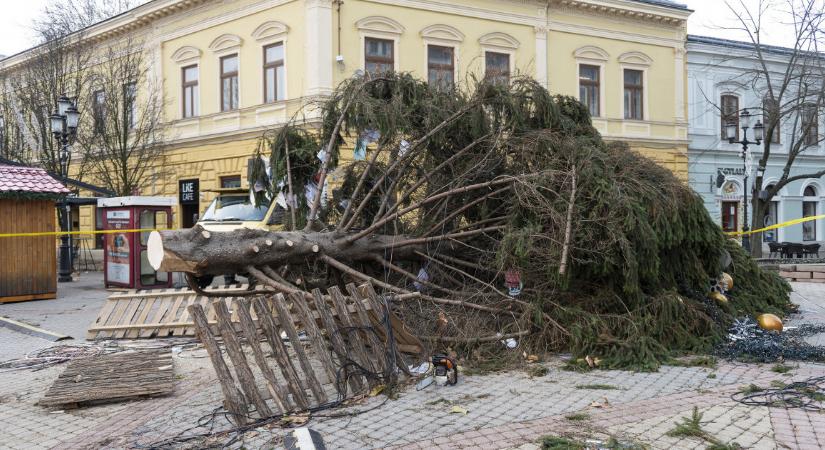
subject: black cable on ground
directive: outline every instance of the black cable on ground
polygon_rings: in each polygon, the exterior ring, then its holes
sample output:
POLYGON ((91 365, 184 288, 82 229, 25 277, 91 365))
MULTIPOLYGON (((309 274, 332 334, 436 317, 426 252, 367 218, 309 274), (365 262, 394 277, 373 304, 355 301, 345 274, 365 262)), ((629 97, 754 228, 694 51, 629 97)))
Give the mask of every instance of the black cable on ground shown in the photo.
POLYGON ((808 411, 821 412, 825 411, 825 375, 797 382, 793 382, 782 387, 761 389, 752 389, 747 392, 740 392, 733 394, 731 398, 740 403, 751 406, 761 406, 791 408, 800 408, 808 411))
POLYGON ((825 325, 817 324, 804 324, 794 328, 790 327, 781 332, 767 331, 760 328, 752 318, 744 318, 736 321, 730 327, 727 341, 717 346, 714 353, 721 358, 746 362, 779 362, 787 360, 821 362, 825 362, 825 346, 817 346, 806 342, 803 338, 825 332, 825 325))

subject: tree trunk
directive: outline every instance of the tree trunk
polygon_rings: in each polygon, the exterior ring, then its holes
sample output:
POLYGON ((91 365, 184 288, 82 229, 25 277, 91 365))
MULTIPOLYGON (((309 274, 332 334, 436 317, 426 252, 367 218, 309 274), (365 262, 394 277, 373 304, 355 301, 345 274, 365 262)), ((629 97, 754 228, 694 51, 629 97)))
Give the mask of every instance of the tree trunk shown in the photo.
MULTIPOLYGON (((752 200, 752 209, 753 213, 751 226, 751 230, 763 228, 766 203, 759 199, 755 194, 752 200)), ((763 255, 763 232, 751 234, 751 255, 755 258, 761 258, 763 255)))
MULTIPOLYGON (((271 232, 263 230, 242 229, 227 233, 211 232, 199 226, 187 230, 152 232, 148 242, 148 259, 154 270, 188 272, 199 276, 209 274, 236 273, 249 266, 280 266, 299 263, 324 257, 330 257, 343 262, 364 262, 374 263, 376 255, 382 255, 390 249, 395 259, 419 259, 414 252, 422 249, 417 240, 395 235, 367 235, 350 243, 346 240, 356 233, 331 233, 298 231, 282 232, 271 232)), ((451 245, 445 241, 443 248, 449 251, 451 245)))

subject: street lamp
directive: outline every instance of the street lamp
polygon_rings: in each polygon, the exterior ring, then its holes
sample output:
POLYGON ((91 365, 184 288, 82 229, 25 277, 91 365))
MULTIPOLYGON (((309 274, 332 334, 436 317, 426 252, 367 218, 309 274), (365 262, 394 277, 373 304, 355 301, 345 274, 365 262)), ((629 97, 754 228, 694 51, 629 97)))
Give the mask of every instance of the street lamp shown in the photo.
MULTIPOLYGON (((748 220, 748 178, 751 171, 752 162, 748 147, 750 144, 761 145, 764 135, 764 127, 759 120, 753 127, 754 137, 754 141, 748 140, 747 132, 750 126, 751 115, 747 109, 743 109, 740 115, 740 121, 743 132, 741 141, 735 140, 736 132, 736 123, 730 120, 726 125, 726 135, 729 136, 728 140, 730 144, 741 144, 742 148, 741 155, 743 160, 744 176, 744 217, 743 230, 742 245, 745 250, 750 252, 751 248, 750 243, 750 236, 746 233, 749 231, 748 220)), ((764 172, 765 168, 760 166, 757 171, 757 176, 761 177, 764 172)))
MULTIPOLYGON (((51 131, 59 143, 59 164, 60 176, 65 180, 68 176, 70 145, 76 135, 79 118, 79 112, 71 100, 63 94, 57 102, 57 111, 50 116, 51 131)), ((59 256, 58 281, 63 282, 72 282, 72 260, 70 238, 68 234, 62 234, 59 256)), ((69 204, 64 196, 60 205, 63 213, 61 220, 61 231, 69 232, 69 221, 70 213, 69 204)))

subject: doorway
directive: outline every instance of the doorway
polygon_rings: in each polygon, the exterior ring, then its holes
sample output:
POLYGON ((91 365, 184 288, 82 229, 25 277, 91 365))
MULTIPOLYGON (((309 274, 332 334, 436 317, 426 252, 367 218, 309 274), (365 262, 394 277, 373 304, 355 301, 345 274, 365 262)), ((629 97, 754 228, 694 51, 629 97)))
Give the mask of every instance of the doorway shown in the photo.
POLYGON ((722 228, 724 232, 734 232, 738 231, 738 215, 739 201, 723 201, 721 207, 722 211, 722 228))
POLYGON ((198 219, 199 211, 199 204, 181 204, 181 218, 182 228, 192 228, 196 223, 198 219))

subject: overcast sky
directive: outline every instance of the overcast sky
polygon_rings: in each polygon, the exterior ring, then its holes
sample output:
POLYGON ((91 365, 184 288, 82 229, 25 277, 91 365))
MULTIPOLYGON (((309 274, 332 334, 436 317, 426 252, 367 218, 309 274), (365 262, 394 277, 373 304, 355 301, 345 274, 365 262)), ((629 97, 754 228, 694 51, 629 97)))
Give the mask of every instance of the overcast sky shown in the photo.
MULTIPOLYGON (((31 47, 33 43, 33 37, 30 29, 32 21, 40 12, 47 0, 0 0, 0 55, 11 55, 31 47)), ((687 4, 689 8, 695 11, 689 21, 689 33, 743 40, 748 38, 744 36, 723 28, 731 26, 733 18, 732 14, 725 5, 723 0, 674 0, 678 2, 687 4)), ((764 41, 776 45, 792 45, 787 28, 781 23, 782 19, 778 12, 771 18, 764 41)), ((783 0, 777 0, 777 6, 772 10, 780 11, 783 0)), ((758 0, 742 0, 749 5, 755 5, 758 0)))

